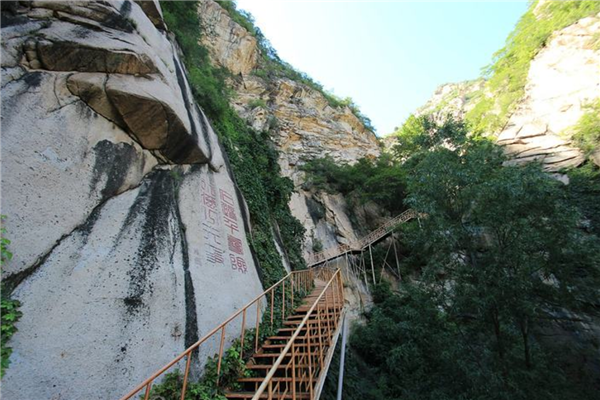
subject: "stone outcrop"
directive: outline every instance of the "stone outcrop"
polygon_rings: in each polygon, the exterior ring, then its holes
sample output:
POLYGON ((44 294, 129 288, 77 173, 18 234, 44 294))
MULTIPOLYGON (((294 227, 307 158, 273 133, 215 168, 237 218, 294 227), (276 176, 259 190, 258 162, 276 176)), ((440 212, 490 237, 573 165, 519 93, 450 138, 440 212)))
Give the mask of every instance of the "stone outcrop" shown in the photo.
POLYGON ((600 96, 600 49, 594 48, 600 26, 600 15, 593 17, 585 18, 553 35, 546 46, 531 62, 524 98, 497 139, 499 143, 505 146, 514 163, 521 163, 533 160, 541 161, 548 171, 557 171, 566 167, 574 167, 580 165, 585 159, 581 151, 570 144, 569 128, 575 125, 584 112, 584 105, 600 96))
POLYGON ((454 83, 443 84, 437 88, 432 96, 425 105, 419 108, 414 114, 418 116, 421 115, 432 115, 437 119, 441 119, 445 118, 449 115, 456 119, 462 119, 474 106, 471 97, 473 93, 478 91, 483 90, 485 82, 482 78, 477 80, 454 83))
MULTIPOLYGON (((585 112, 585 105, 600 97, 600 50, 597 44, 597 33, 600 29, 600 14, 580 20, 576 23, 554 33, 545 46, 531 61, 524 95, 504 128, 495 136, 499 144, 503 145, 511 159, 510 164, 520 164, 536 160, 542 163, 547 171, 555 172, 568 167, 577 167, 585 161, 585 155, 571 143, 571 129, 585 112)), ((438 118, 442 118, 449 114, 455 117, 462 117, 475 105, 472 99, 474 93, 482 89, 482 80, 440 86, 426 105, 418 110, 416 114, 431 114, 438 118)), ((595 154, 590 157, 596 164, 600 165, 599 156, 595 154)))
POLYGON ((226 68, 232 73, 236 75, 240 74, 244 75, 250 73, 258 62, 259 52, 256 38, 245 29, 230 18, 228 13, 216 1, 201 1, 199 7, 199 11, 203 24, 203 44, 209 49, 214 62, 217 64, 226 68))
POLYGON ((349 220, 349 209, 343 196, 331 196, 325 193, 312 193, 301 189, 305 174, 299 168, 308 160, 328 156, 340 163, 353 163, 364 157, 376 158, 380 153, 378 139, 348 107, 332 107, 322 93, 305 84, 283 77, 263 76, 257 73, 261 66, 261 51, 255 37, 231 18, 225 10, 214 0, 201 0, 199 7, 199 13, 203 26, 203 43, 208 49, 213 62, 230 70, 235 76, 229 81, 236 94, 231 102, 234 108, 256 131, 269 131, 280 154, 279 163, 283 174, 293 180, 298 193, 293 198, 290 204, 294 216, 304 223, 308 231, 306 251, 312 249, 311 236, 318 238, 325 247, 353 240, 357 234, 349 220), (308 211, 307 203, 316 203, 327 209, 317 221, 308 211))
MULTIPOLYGON (((23 315, 10 344, 13 349, 10 366, 2 382, 3 396, 15 400, 38 398, 83 399, 118 398, 263 290, 246 237, 250 229, 245 207, 209 122, 194 102, 176 47, 168 38, 157 2, 142 2, 35 1, 12 3, 2 10, 2 208, 14 258, 3 269, 3 282, 14 289, 12 296, 21 302, 23 315)), ((197 372, 211 349, 193 364, 197 372)))

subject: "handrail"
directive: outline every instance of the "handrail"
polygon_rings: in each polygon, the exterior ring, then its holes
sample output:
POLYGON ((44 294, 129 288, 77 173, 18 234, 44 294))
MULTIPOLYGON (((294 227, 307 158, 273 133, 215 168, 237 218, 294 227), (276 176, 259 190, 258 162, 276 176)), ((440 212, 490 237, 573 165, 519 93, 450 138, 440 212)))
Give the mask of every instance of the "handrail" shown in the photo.
POLYGON ((327 260, 336 258, 348 252, 356 251, 360 251, 372 243, 378 240, 393 230, 394 227, 399 224, 404 223, 414 218, 422 216, 413 209, 410 209, 400 214, 366 235, 350 244, 341 244, 337 246, 329 248, 320 252, 309 255, 307 263, 309 267, 327 260))
MULTIPOLYGON (((312 316, 317 307, 321 308, 321 301, 325 295, 326 311, 329 314, 330 307, 329 298, 333 297, 334 318, 332 319, 334 324, 333 329, 329 330, 327 340, 331 340, 333 335, 332 333, 339 322, 338 317, 343 309, 344 297, 341 275, 341 271, 338 268, 333 274, 303 319, 294 332, 290 339, 262 382, 252 400, 258 400, 265 390, 269 389, 269 399, 272 399, 273 389, 273 377, 292 348, 291 362, 287 365, 292 364, 292 375, 291 384, 286 388, 285 395, 289 391, 291 386, 292 394, 292 399, 296 398, 295 394, 297 381, 296 378, 296 355, 293 349, 294 343, 312 316), (328 291, 333 288, 332 296, 329 296, 328 291), (335 280, 337 288, 332 286, 335 280)), ((309 386, 310 399, 312 399, 313 374, 311 362, 312 356, 312 345, 310 341, 310 327, 307 328, 307 337, 309 341, 307 347, 307 355, 301 354, 300 360, 309 357, 309 374, 308 378, 309 386)), ((321 322, 325 323, 321 318, 320 309, 317 318, 319 326, 317 333, 319 336, 319 343, 321 355, 320 362, 325 362, 322 355, 323 349, 323 340, 321 340, 322 329, 321 328, 321 322)), ((319 365, 319 373, 323 366, 319 365)), ((279 389, 280 381, 275 389, 279 389)))
POLYGON ((220 344, 218 356, 217 369, 217 384, 220 371, 224 348, 225 334, 227 325, 237 317, 242 315, 242 322, 240 338, 242 351, 243 353, 247 310, 256 303, 255 346, 255 351, 258 350, 261 306, 259 301, 264 297, 270 296, 270 312, 271 324, 273 327, 274 317, 274 300, 275 290, 282 286, 282 301, 283 307, 282 318, 285 318, 285 298, 286 294, 285 283, 290 280, 291 288, 291 304, 294 305, 294 292, 300 290, 307 292, 313 286, 314 274, 312 269, 290 272, 283 278, 248 303, 242 308, 234 313, 218 326, 212 330, 202 338, 190 346, 170 362, 161 368, 119 400, 127 400, 140 393, 145 387, 144 400, 148 400, 154 380, 163 374, 173 366, 187 356, 186 364, 181 396, 181 400, 185 398, 192 358, 191 353, 221 330, 220 344))

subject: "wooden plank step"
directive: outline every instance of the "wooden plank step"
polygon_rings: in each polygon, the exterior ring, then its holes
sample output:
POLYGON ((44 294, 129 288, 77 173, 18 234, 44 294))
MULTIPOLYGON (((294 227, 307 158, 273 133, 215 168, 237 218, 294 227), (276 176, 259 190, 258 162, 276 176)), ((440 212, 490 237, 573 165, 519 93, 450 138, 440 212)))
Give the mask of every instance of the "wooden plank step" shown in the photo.
MULTIPOLYGON (((251 377, 249 378, 242 378, 238 379, 238 382, 263 382, 265 379, 265 377, 251 377)), ((291 382, 293 378, 278 377, 274 377, 273 376, 272 381, 277 382, 291 382)), ((295 382, 307 382, 310 380, 307 378, 301 378, 297 377, 295 382)), ((313 382, 315 382, 318 380, 315 378, 313 378, 313 382)))
MULTIPOLYGON (((232 392, 225 395, 228 399, 252 399, 256 392, 232 392)), ((272 393, 272 399, 293 399, 292 394, 282 394, 272 393)), ((300 392, 296 392, 295 397, 297 399, 310 399, 310 395, 308 393, 300 392)), ((265 392, 260 397, 260 399, 269 399, 269 394, 265 392)))
MULTIPOLYGON (((278 340, 289 341, 291 337, 292 336, 271 336, 273 337, 269 337, 268 340, 278 340)), ((328 338, 329 336, 327 335, 311 335, 311 339, 318 339, 319 337, 320 336, 322 338, 328 338)), ((296 340, 302 340, 307 339, 309 338, 305 337, 300 336, 302 337, 297 337, 296 340)))
MULTIPOLYGON (((303 314, 295 314, 288 316, 287 320, 290 321, 294 321, 299 320, 300 323, 306 316, 306 313, 303 314)), ((337 314, 329 312, 327 313, 322 313, 321 316, 324 317, 335 317, 332 319, 335 319, 336 315, 337 314)), ((319 315, 315 313, 314 316, 319 315)))
MULTIPOLYGON (((261 347, 263 348, 270 349, 279 349, 279 348, 283 349, 287 344, 288 343, 279 343, 277 344, 265 344, 261 347)), ((307 347, 310 345, 306 343, 305 343, 294 344, 296 348, 301 347, 307 347)), ((319 345, 318 343, 315 343, 311 344, 311 347, 318 347, 319 345)))
MULTIPOLYGON (((269 370, 274 366, 271 364, 253 364, 245 366, 249 369, 264 370, 269 370)), ((307 364, 296 364, 296 368, 307 368, 310 366, 307 364)), ((283 369, 287 366, 283 365, 279 365, 278 369, 283 369)))
MULTIPOLYGON (((298 330, 298 328, 280 328, 278 331, 278 333, 283 332, 294 332, 298 330)), ((321 324, 321 331, 326 331, 327 329, 327 325, 323 326, 323 321, 321 324)), ((298 331, 302 332, 306 331, 308 327, 304 326, 298 331)), ((314 325, 310 327, 311 330, 318 329, 318 326, 314 326, 314 325)), ((332 330, 333 330, 333 328, 329 329, 332 330)))
MULTIPOLYGON (((277 358, 282 354, 280 353, 261 353, 259 354, 255 354, 251 357, 255 359, 258 358, 277 358)), ((310 353, 306 352, 302 352, 297 354, 297 356, 302 356, 307 355, 310 353)), ((291 352, 289 352, 283 357, 287 357, 286 358, 291 356, 291 352)), ((312 352, 311 355, 317 355, 320 353, 316 352, 312 352)))

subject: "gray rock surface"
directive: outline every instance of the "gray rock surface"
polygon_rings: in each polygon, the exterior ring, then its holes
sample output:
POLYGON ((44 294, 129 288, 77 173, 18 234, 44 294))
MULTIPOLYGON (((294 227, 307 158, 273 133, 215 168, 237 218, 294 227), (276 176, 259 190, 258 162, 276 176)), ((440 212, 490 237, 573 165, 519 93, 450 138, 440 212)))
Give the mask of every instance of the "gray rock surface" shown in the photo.
POLYGON ((581 151, 572 145, 570 139, 570 127, 574 126, 583 114, 585 104, 600 96, 600 50, 594 48, 593 44, 600 29, 600 15, 593 17, 585 18, 553 35, 546 46, 531 62, 524 98, 504 129, 498 136, 498 142, 505 146, 507 152, 512 158, 511 164, 519 164, 534 160, 542 162, 547 171, 556 171, 568 167, 576 167, 586 159, 581 151))
MULTIPOLYGON (((246 207, 225 164, 219 142, 206 117, 194 102, 178 53, 146 6, 130 1, 99 2, 77 1, 64 2, 35 1, 15 3, 14 11, 3 15, 2 40, 2 209, 15 258, 3 268, 3 281, 14 288, 13 296, 21 302, 23 315, 10 344, 14 351, 2 387, 3 396, 12 400, 49 399, 115 399, 122 395, 260 293, 263 288, 246 237, 249 228, 246 207)), ((217 342, 206 345, 193 365, 195 375, 201 370, 204 360, 216 351, 217 342)), ((239 332, 234 325, 228 335, 239 332)))

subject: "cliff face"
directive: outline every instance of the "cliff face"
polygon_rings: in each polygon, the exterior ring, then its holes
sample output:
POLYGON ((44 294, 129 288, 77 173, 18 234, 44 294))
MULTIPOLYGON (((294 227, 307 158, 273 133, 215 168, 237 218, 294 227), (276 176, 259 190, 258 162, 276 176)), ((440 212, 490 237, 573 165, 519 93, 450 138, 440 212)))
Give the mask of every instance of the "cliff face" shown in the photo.
MULTIPOLYGON (((512 159, 511 163, 519 164, 536 160, 541 161, 547 171, 557 171, 566 167, 575 167, 584 162, 585 158, 581 150, 574 146, 571 139, 572 132, 569 128, 573 127, 585 112, 585 105, 600 97, 600 49, 598 45, 598 32, 600 28, 600 14, 592 17, 584 18, 565 28, 555 32, 531 62, 524 94, 518 103, 508 122, 500 132, 494 134, 499 144, 504 145, 507 153, 512 159)), ((449 113, 456 117, 464 117, 474 106, 473 100, 475 92, 482 90, 481 80, 454 84, 444 85, 437 89, 431 100, 422 108, 418 110, 418 114, 428 113, 440 117, 449 113)))
POLYGON ((484 83, 483 78, 478 80, 455 83, 450 83, 442 85, 437 88, 432 96, 425 105, 416 110, 415 115, 432 115, 438 119, 446 118, 449 115, 456 119, 461 119, 475 106, 471 100, 472 93, 483 89, 484 83))
MULTIPOLYGON (((204 114, 193 101, 185 71, 174 44, 169 40, 157 2, 68 2, 36 1, 2 4, 2 213, 8 216, 6 224, 15 258, 3 268, 3 280, 14 287, 13 297, 22 302, 18 332, 13 336, 11 365, 2 381, 3 396, 13 399, 52 398, 71 399, 117 398, 263 290, 246 237, 249 227, 243 199, 235 185, 218 140, 204 114)), ((194 360, 194 369, 200 368, 202 360, 194 360)))
POLYGON ((198 10, 203 26, 203 44, 209 49, 212 60, 235 74, 229 82, 236 94, 232 102, 237 112, 259 131, 269 131, 280 153, 279 163, 283 174, 293 180, 297 190, 290 203, 293 214, 304 224, 308 231, 307 252, 311 245, 311 233, 327 247, 355 240, 357 233, 350 222, 347 203, 342 196, 323 193, 313 193, 303 190, 304 175, 300 168, 307 160, 329 156, 338 162, 352 163, 363 157, 376 157, 381 153, 377 138, 347 106, 333 107, 322 93, 305 84, 284 77, 270 76, 263 77, 257 72, 261 66, 261 50, 255 37, 232 19, 228 12, 213 0, 202 0, 198 10), (310 213, 316 208, 321 211, 310 213))
POLYGON ((557 171, 566 167, 574 167, 579 165, 586 159, 581 151, 573 146, 568 128, 576 124, 584 113, 584 106, 600 96, 600 49, 593 45, 598 39, 597 34, 600 30, 600 14, 594 17, 585 18, 570 26, 555 33, 544 49, 534 58, 530 66, 525 94, 506 126, 497 137, 498 143, 506 146, 506 150, 516 164, 539 159, 548 171, 557 171))

